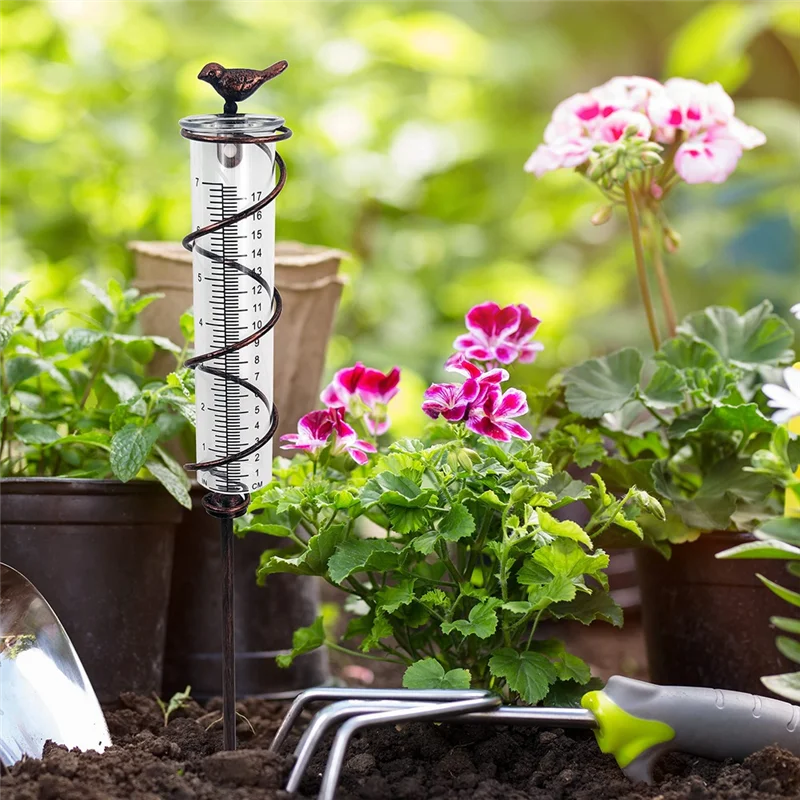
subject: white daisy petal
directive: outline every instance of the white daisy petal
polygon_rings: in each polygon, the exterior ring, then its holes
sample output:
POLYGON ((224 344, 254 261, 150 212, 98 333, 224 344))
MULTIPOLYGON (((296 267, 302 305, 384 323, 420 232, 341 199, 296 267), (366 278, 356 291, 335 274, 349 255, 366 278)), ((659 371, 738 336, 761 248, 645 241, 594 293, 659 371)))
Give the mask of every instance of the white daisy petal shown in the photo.
POLYGON ((781 386, 773 384, 765 384, 762 388, 763 393, 770 399, 769 407, 778 408, 800 407, 800 399, 787 389, 781 386))
POLYGON ((789 390, 798 400, 800 403, 800 369, 790 368, 784 370, 784 380, 789 390))
POLYGON ((800 414, 800 410, 785 409, 785 410, 776 411, 771 418, 773 422, 779 425, 785 424, 800 414))

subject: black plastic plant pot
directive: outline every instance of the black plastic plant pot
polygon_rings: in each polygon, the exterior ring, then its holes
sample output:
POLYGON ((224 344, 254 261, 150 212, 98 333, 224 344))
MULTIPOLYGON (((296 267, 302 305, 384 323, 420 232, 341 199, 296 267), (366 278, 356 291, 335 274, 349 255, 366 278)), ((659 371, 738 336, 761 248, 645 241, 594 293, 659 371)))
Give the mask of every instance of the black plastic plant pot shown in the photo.
MULTIPOLYGON (((303 689, 325 683, 329 677, 327 653, 323 648, 301 656, 287 669, 279 668, 274 658, 291 650, 292 634, 296 628, 310 625, 319 613, 319 584, 315 578, 291 575, 270 575, 263 587, 256 583, 256 571, 263 551, 281 546, 283 540, 257 533, 234 539, 236 677, 237 696, 291 697, 303 689)), ((222 657, 221 653, 220 534, 219 521, 206 513, 199 503, 207 490, 198 487, 192 491, 193 511, 187 511, 177 533, 168 621, 163 693, 166 697, 190 684, 193 697, 201 700, 221 694, 222 657)))
POLYGON ((53 608, 74 645, 100 701, 113 702, 123 690, 144 693, 161 690, 166 620, 176 528, 183 510, 158 483, 146 481, 76 480, 53 478, 19 478, 0 481, 0 518, 2 522, 2 560, 28 577, 53 608))
POLYGON ((651 681, 661 684, 698 686, 743 691, 762 695, 768 692, 760 681, 761 676, 793 671, 793 665, 781 655, 775 645, 776 629, 769 622, 771 616, 792 616, 792 607, 776 596, 757 579, 757 572, 783 585, 791 585, 792 579, 785 569, 785 561, 717 560, 715 554, 728 548, 754 539, 747 534, 709 531, 694 542, 674 546, 669 561, 653 550, 639 550, 637 556, 643 620, 651 681))

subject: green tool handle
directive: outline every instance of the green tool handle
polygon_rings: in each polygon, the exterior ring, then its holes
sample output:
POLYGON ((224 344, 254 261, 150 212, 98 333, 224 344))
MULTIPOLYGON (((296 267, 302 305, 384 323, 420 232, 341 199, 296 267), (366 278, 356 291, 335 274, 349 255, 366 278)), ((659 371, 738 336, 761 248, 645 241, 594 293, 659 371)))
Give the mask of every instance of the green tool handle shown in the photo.
POLYGON ((659 686, 615 675, 609 680, 604 690, 587 693, 581 704, 593 712, 598 723, 596 734, 601 750, 612 753, 630 780, 652 782, 652 766, 663 753, 674 750, 717 760, 731 758, 740 760, 766 746, 774 744, 800 756, 800 707, 780 700, 739 692, 696 687, 659 686))

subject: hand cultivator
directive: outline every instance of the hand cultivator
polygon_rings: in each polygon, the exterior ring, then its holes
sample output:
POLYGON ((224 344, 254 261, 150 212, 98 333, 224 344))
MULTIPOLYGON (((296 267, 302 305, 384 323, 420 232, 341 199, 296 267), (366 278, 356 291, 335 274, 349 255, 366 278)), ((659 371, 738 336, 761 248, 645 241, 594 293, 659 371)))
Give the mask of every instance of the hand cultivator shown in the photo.
POLYGON ((603 690, 586 693, 581 702, 582 708, 554 708, 503 706, 497 696, 484 690, 310 689, 297 696, 270 746, 273 751, 279 751, 307 704, 328 700, 329 705, 314 716, 295 748, 296 761, 285 789, 296 793, 312 758, 325 734, 336 725, 340 726, 334 738, 320 788, 319 800, 333 800, 350 739, 361 729, 402 722, 423 721, 592 729, 602 752, 613 754, 626 776, 632 780, 652 782, 652 768, 660 756, 673 750, 717 760, 742 758, 773 743, 800 755, 800 708, 786 702, 738 692, 692 687, 665 687, 615 675, 603 690))

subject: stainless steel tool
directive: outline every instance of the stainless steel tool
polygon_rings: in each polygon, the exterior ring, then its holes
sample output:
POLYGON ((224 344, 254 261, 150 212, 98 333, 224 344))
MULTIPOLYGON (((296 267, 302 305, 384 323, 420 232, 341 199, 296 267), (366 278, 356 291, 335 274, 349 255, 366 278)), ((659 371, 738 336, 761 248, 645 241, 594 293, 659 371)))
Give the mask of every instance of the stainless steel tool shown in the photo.
POLYGON ((663 753, 676 750, 716 760, 741 759, 765 746, 776 744, 800 756, 800 707, 775 699, 735 692, 695 687, 663 687, 615 675, 602 690, 585 694, 580 708, 550 708, 499 706, 499 699, 479 690, 311 689, 298 696, 286 716, 270 748, 278 751, 307 704, 316 701, 338 701, 319 712, 312 720, 295 749, 296 762, 285 789, 296 792, 309 763, 327 730, 343 721, 334 739, 320 789, 319 800, 333 800, 351 735, 363 728, 396 722, 422 720, 593 729, 601 751, 613 754, 622 770, 631 780, 651 782, 653 765, 663 753))
POLYGON ((10 766, 25 756, 40 758, 47 740, 84 750, 94 749, 100 752, 112 744, 101 708, 76 652, 59 620, 45 599, 23 575, 8 565, 0 564, 0 759, 5 766, 10 766))

